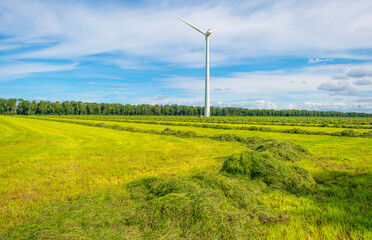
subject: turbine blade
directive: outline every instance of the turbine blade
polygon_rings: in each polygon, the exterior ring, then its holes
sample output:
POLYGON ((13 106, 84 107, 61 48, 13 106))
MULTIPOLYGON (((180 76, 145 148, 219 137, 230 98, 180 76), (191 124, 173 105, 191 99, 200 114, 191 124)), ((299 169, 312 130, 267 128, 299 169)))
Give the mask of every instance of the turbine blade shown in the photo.
POLYGON ((215 29, 208 31, 211 33, 215 32, 216 31, 220 28, 234 19, 236 17, 233 17, 231 18, 217 27, 215 29))
POLYGON ((204 35, 207 33, 204 32, 200 29, 194 25, 188 22, 184 19, 173 13, 173 15, 188 25, 204 35))

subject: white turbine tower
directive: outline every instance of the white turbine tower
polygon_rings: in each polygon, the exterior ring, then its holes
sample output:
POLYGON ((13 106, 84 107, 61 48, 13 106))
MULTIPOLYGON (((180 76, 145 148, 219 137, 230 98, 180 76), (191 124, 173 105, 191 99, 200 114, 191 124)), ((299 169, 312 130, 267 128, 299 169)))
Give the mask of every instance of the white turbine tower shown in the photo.
POLYGON ((206 117, 210 117, 210 98, 209 91, 210 93, 209 84, 210 80, 209 79, 209 36, 224 25, 232 20, 233 19, 230 19, 217 27, 213 30, 209 29, 205 32, 203 31, 199 28, 192 24, 188 22, 184 19, 175 14, 173 15, 178 18, 180 18, 179 19, 205 36, 205 52, 206 56, 205 65, 205 105, 204 116, 206 117))

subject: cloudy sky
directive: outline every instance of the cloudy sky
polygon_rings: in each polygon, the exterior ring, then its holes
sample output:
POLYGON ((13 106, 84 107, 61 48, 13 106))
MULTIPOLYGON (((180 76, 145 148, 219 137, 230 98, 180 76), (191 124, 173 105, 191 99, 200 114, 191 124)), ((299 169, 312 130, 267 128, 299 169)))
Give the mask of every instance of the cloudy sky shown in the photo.
POLYGON ((171 104, 204 105, 204 36, 171 15, 176 13, 204 30, 215 27, 231 17, 236 18, 210 36, 211 86, 211 104, 215 106, 229 106, 265 109, 297 109, 372 112, 372 0, 306 0, 194 1, 165 0, 137 1, 112 0, 106 1, 0 0, 0 98, 22 98, 30 100, 41 100, 60 101, 71 100, 95 102, 142 104, 171 104))

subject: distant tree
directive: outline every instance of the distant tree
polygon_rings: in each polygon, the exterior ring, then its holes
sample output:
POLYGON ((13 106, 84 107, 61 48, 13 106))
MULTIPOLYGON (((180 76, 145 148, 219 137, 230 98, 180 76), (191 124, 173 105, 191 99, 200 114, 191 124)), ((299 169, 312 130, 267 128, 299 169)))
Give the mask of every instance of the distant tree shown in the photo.
MULTIPOLYGON (((91 103, 71 101, 64 101, 62 104, 58 102, 42 101, 37 102, 35 101, 30 102, 23 99, 0 99, 0 114, 7 114, 30 115, 38 114, 41 115, 47 114, 62 115, 106 115, 166 115, 181 116, 185 115, 190 116, 204 115, 204 108, 199 106, 171 105, 148 105, 150 104, 132 105, 128 104, 124 105, 116 103, 115 104, 99 103, 91 103)), ((317 111, 295 110, 276 110, 270 109, 268 110, 248 109, 229 107, 221 108, 212 106, 210 109, 212 116, 311 116, 334 117, 361 117, 372 116, 372 114, 360 113, 351 112, 347 113, 331 111, 317 111)))

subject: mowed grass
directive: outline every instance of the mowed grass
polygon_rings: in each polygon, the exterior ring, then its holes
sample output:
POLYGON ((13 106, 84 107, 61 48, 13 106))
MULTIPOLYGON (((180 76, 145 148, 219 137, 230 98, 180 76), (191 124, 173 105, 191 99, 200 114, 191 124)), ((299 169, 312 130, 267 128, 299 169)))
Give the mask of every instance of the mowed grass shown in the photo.
MULTIPOLYGON (((245 123, 230 123, 218 122, 217 119, 215 123, 213 120, 214 118, 219 119, 225 119, 221 117, 213 117, 207 122, 198 122, 194 117, 193 121, 188 121, 189 117, 184 117, 186 118, 179 117, 179 120, 170 120, 175 118, 174 117, 167 120, 167 117, 163 117, 164 119, 160 120, 160 117, 155 117, 154 119, 142 118, 141 116, 135 117, 124 116, 120 117, 114 116, 47 116, 50 118, 61 118, 70 119, 87 120, 108 121, 119 122, 121 121, 126 122, 152 124, 161 124, 165 125, 168 123, 174 123, 196 125, 213 125, 226 126, 235 128, 242 127, 258 127, 271 128, 277 130, 290 130, 296 128, 307 131, 314 132, 320 132, 331 133, 349 130, 349 128, 337 127, 332 125, 328 126, 310 125, 303 126, 289 125, 271 124, 269 117, 267 122, 259 122, 253 123, 249 122, 245 123)), ((362 133, 372 131, 372 129, 356 128, 350 128, 351 130, 356 131, 362 133)), ((361 125, 361 127, 372 127, 371 125, 361 125)), ((348 125, 351 126, 356 126, 354 125, 348 125)))
MULTIPOLYGON (((244 130, 203 128, 180 126, 170 126, 141 123, 116 122, 108 116, 99 116, 103 119, 107 118, 110 121, 98 120, 83 120, 75 116, 70 117, 62 116, 56 117, 42 116, 42 118, 63 119, 77 121, 97 123, 103 123, 109 125, 114 125, 125 126, 147 130, 155 129, 162 132, 166 127, 178 131, 193 131, 201 135, 213 136, 219 134, 233 134, 244 137, 261 137, 267 139, 275 139, 279 141, 289 141, 300 145, 308 149, 316 157, 313 161, 301 162, 304 167, 311 171, 318 171, 322 169, 349 171, 353 172, 356 171, 361 172, 367 169, 372 169, 372 138, 344 137, 321 135, 292 134, 272 132, 248 131, 244 130)), ((84 116, 84 118, 89 118, 89 116, 84 116)))
POLYGON ((372 128, 372 121, 370 117, 293 117, 295 116, 287 117, 263 116, 213 116, 209 118, 200 118, 196 116, 144 116, 138 115, 128 116, 124 116, 88 115, 90 116, 82 115, 76 115, 72 116, 65 116, 70 117, 83 119, 87 117, 98 119, 105 119, 109 118, 115 120, 144 121, 180 122, 210 123, 217 124, 223 123, 236 124, 254 124, 263 125, 270 124, 268 125, 297 126, 322 127, 327 126, 340 127, 344 126, 359 127, 365 127, 372 128))
POLYGON ((88 127, 76 124, 17 117, 0 117, 1 171, 1 188, 11 192, 17 186, 18 195, 6 195, 7 203, 3 209, 2 225, 8 238, 25 239, 186 239, 372 239, 371 139, 355 137, 342 137, 251 131, 156 125, 110 121, 82 120, 77 117, 59 116, 41 116, 40 118, 118 125, 137 129, 162 131, 166 128, 179 131, 193 131, 201 135, 232 134, 245 137, 258 137, 292 142, 306 147, 312 155, 309 159, 305 158, 292 163, 264 157, 261 153, 254 153, 257 158, 245 163, 240 158, 232 157, 228 174, 219 171, 226 156, 248 150, 245 146, 236 142, 220 142, 205 138, 182 138, 166 135, 139 133, 108 129, 105 125, 88 127), (306 172, 297 166, 310 170, 309 181, 314 177, 315 183, 307 189, 292 188, 303 178, 292 176, 293 169, 306 176, 306 172), (56 166, 62 167, 62 173, 56 166))
POLYGON ((67 200, 78 194, 94 192, 101 189, 149 176, 164 176, 187 175, 201 171, 213 171, 219 169, 223 161, 223 157, 235 152, 246 151, 246 147, 238 143, 225 143, 203 139, 185 139, 168 136, 164 136, 117 131, 101 128, 15 117, 0 116, 0 210, 1 216, 0 225, 2 229, 14 224, 26 221, 28 212, 27 208, 41 204, 67 200))

